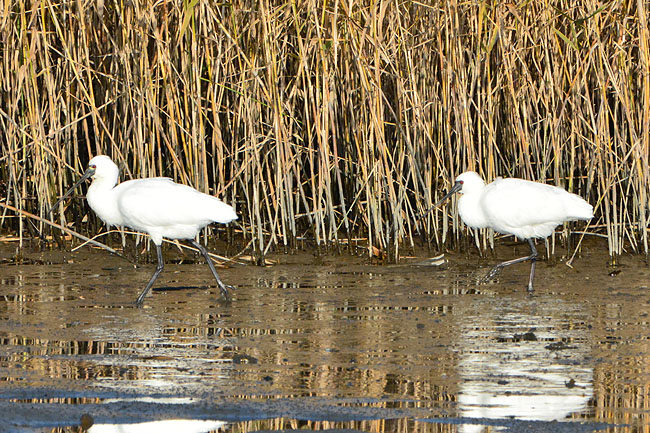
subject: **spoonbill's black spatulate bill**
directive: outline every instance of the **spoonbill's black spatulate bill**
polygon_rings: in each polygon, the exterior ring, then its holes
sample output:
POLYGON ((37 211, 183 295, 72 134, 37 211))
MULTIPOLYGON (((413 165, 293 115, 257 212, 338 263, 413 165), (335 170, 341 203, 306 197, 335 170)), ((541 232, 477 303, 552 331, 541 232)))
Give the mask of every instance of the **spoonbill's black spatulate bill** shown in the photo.
POLYGON ((88 178, 92 179, 86 198, 88 203, 93 210, 108 226, 125 226, 149 234, 156 248, 158 261, 156 269, 148 283, 135 302, 139 307, 163 268, 164 264, 161 247, 163 237, 170 239, 186 239, 201 252, 217 282, 222 294, 226 298, 230 297, 228 289, 233 287, 225 284, 221 281, 205 248, 194 240, 200 230, 212 222, 227 223, 238 218, 233 208, 215 197, 200 192, 186 185, 178 184, 167 178, 151 178, 132 180, 117 184, 120 170, 109 157, 101 155, 91 159, 87 169, 81 179, 56 202, 50 212, 78 186, 88 178))
POLYGON ((477 173, 469 171, 458 176, 453 187, 434 207, 439 205, 455 193, 458 192, 462 194, 458 202, 459 215, 465 224, 472 228, 490 228, 501 233, 514 235, 519 238, 527 240, 531 249, 531 255, 501 263, 493 267, 486 277, 486 281, 490 279, 506 266, 530 260, 532 262, 528 286, 528 291, 533 291, 533 282, 535 270, 535 264, 538 254, 532 239, 537 238, 545 238, 551 235, 556 227, 566 221, 581 220, 590 220, 593 216, 593 207, 579 196, 558 187, 516 178, 497 179, 487 185, 477 173))

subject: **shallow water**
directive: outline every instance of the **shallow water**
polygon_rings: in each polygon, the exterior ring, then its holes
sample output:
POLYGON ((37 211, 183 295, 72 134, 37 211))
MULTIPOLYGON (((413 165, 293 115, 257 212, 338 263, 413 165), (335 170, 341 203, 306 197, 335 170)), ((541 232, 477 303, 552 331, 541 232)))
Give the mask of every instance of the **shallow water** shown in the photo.
MULTIPOLYGON (((228 432, 314 430, 378 432, 480 432, 484 431, 561 432, 603 431, 631 433, 650 430, 650 271, 638 256, 624 257, 622 268, 610 269, 605 248, 596 245, 584 250, 571 269, 562 263, 539 262, 534 295, 526 292, 529 264, 507 268, 494 283, 476 284, 493 263, 524 254, 526 246, 502 247, 493 258, 479 259, 474 255, 447 254, 448 266, 421 266, 424 256, 391 266, 367 265, 365 259, 346 256, 315 258, 309 254, 275 256, 272 267, 236 266, 218 270, 224 281, 238 286, 229 303, 222 300, 207 267, 186 254, 189 263, 168 263, 142 309, 132 304, 153 270, 151 263, 135 267, 102 251, 86 249, 75 253, 26 253, 32 264, 13 265, 6 259, 0 268, 0 431, 78 431, 82 418, 91 431, 224 431, 228 432)), ((14 245, 4 246, 4 258, 12 256, 14 245)))

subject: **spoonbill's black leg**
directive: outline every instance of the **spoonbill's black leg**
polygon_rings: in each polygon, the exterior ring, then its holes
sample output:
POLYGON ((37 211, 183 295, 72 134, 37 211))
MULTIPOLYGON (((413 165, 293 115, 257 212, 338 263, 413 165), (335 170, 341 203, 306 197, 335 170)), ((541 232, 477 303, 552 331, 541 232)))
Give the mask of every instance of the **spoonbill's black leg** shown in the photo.
POLYGON ((136 301, 136 304, 139 308, 143 302, 145 297, 151 288, 153 284, 163 269, 164 265, 164 261, 162 256, 161 245, 156 245, 157 258, 158 262, 154 273, 146 286, 142 292, 141 292, 136 301))
POLYGON ((496 265, 491 269, 483 280, 483 282, 487 282, 496 276, 504 267, 530 260, 532 262, 531 269, 528 286, 527 288, 530 293, 534 290, 533 285, 533 281, 535 270, 536 261, 538 256, 538 253, 532 240, 533 239, 527 239, 531 250, 531 255, 524 257, 500 263, 496 265))
POLYGON ((536 249, 532 240, 533 239, 528 239, 529 244, 531 249, 531 254, 530 258, 531 262, 531 269, 528 286, 527 288, 529 292, 533 292, 534 290, 533 285, 533 281, 535 272, 535 268, 538 255, 538 253, 536 249))
POLYGON ((209 255, 206 249, 199 243, 194 240, 190 240, 190 243, 199 250, 205 259, 210 269, 218 284, 221 291, 223 297, 228 300, 230 296, 228 289, 234 289, 236 287, 224 284, 218 275, 214 267, 212 260, 209 255))

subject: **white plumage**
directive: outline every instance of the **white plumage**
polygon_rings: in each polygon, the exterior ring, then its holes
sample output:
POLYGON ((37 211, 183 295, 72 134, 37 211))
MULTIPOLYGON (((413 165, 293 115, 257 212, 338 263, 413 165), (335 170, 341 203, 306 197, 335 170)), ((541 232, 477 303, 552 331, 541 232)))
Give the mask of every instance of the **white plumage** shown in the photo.
POLYGON ((162 252, 160 247, 163 238, 176 239, 188 239, 204 256, 224 296, 228 297, 228 287, 220 279, 205 248, 194 240, 200 230, 212 222, 227 223, 238 218, 233 208, 215 197, 200 192, 186 185, 178 184, 167 178, 152 178, 132 180, 117 184, 119 176, 119 169, 108 156, 100 155, 89 160, 88 169, 82 177, 59 201, 63 200, 82 182, 89 177, 93 180, 87 194, 87 202, 93 210, 106 224, 114 226, 126 226, 149 234, 157 249, 158 265, 153 276, 137 300, 138 305, 142 304, 144 297, 163 268, 162 252))
POLYGON ((108 157, 101 155, 93 158, 89 163, 89 167, 95 166, 95 173, 91 176, 93 181, 87 192, 87 202, 93 210, 106 224, 116 226, 125 226, 148 233, 156 244, 160 244, 163 237, 171 239, 194 239, 201 229, 213 222, 228 223, 238 218, 234 209, 217 198, 200 192, 186 185, 178 184, 167 178, 151 178, 126 181, 116 186, 120 170, 108 157))
POLYGON ((532 261, 528 290, 533 291, 533 281, 537 252, 531 238, 545 238, 551 235, 556 227, 565 221, 580 220, 590 220, 593 216, 593 207, 583 199, 558 187, 516 178, 498 179, 487 185, 477 173, 469 171, 458 176, 453 187, 448 194, 439 201, 436 206, 456 192, 462 193, 458 203, 459 214, 464 223, 472 228, 490 228, 500 233, 511 234, 528 241, 531 248, 531 256, 502 263, 494 267, 486 278, 491 278, 501 269, 506 266, 528 260, 532 261))
POLYGON ((545 238, 551 235, 556 227, 565 221, 578 220, 587 220, 593 218, 593 207, 583 199, 558 187, 516 178, 500 178, 487 185, 476 172, 465 172, 457 177, 456 182, 462 183, 459 191, 462 195, 458 202, 460 218, 471 228, 491 228, 500 233, 512 234, 521 239, 538 238, 545 238))

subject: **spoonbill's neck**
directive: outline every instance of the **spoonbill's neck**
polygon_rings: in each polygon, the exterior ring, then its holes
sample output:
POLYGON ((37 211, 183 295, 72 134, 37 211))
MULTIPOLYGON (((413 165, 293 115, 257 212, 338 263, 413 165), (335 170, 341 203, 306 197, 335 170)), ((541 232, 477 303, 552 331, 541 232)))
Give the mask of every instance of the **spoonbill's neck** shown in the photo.
POLYGON ((118 180, 117 177, 111 177, 95 177, 92 182, 89 188, 97 191, 107 191, 113 189, 116 185, 118 180))
POLYGON ((90 186, 86 198, 89 205, 98 216, 109 226, 119 226, 123 224, 120 212, 118 211, 117 202, 114 193, 114 188, 117 183, 117 177, 96 177, 90 186))
POLYGON ((488 222, 480 202, 481 200, 484 185, 475 185, 474 187, 469 189, 469 191, 463 191, 458 203, 459 214, 467 226, 474 228, 484 228, 488 226, 488 222))

